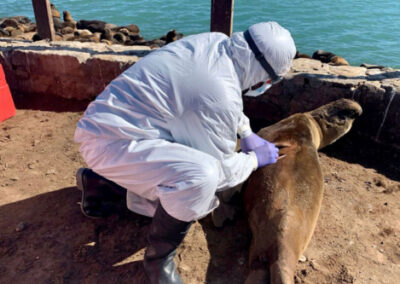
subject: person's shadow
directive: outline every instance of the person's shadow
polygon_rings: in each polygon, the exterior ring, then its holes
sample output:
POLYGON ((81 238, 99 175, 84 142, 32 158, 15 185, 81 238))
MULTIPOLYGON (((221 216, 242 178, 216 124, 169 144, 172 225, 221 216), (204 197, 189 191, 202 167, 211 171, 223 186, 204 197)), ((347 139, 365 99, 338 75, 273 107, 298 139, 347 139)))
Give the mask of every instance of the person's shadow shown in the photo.
MULTIPOLYGON (((146 236, 152 219, 132 213, 125 208, 105 219, 94 220, 86 217, 80 212, 79 202, 81 197, 80 191, 75 187, 67 187, 19 201, 0 206, 0 282, 7 283, 147 283, 142 266, 142 262, 146 241, 146 236)), ((215 228, 209 216, 194 224, 193 229, 206 238, 207 245, 197 243, 191 238, 189 246, 203 252, 202 277, 206 283, 243 283, 247 267, 247 256, 249 240, 244 216, 239 216, 237 220, 221 229, 215 228), (210 257, 208 264, 203 261, 208 253, 210 257)), ((195 260, 186 265, 185 260, 186 256, 190 257, 191 252, 179 247, 176 260, 178 269, 186 283, 203 283, 195 277, 199 265, 195 260), (186 272, 181 269, 184 265, 190 268, 186 272), (179 260, 179 254, 183 255, 184 260, 179 260)))
POLYGON ((128 283, 135 279, 134 283, 145 283, 141 260, 146 242, 145 237, 151 219, 126 211, 103 220, 93 220, 86 217, 81 213, 77 203, 80 199, 80 193, 76 187, 67 187, 17 202, 0 206, 0 278, 2 283, 128 283))

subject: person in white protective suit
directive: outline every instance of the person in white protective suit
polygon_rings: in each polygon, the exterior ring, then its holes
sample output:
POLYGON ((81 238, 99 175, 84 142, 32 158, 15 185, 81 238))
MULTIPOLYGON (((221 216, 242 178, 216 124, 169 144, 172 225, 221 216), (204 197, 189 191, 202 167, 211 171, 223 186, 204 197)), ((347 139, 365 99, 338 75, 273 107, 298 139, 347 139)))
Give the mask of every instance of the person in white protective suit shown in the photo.
POLYGON ((113 80, 89 106, 77 126, 74 140, 80 144, 80 151, 89 168, 79 169, 77 173, 78 188, 82 190, 82 212, 89 217, 101 217, 106 215, 103 201, 117 195, 126 195, 128 208, 136 213, 153 217, 144 262, 144 269, 151 283, 182 283, 173 261, 176 249, 182 241, 193 221, 205 216, 218 206, 217 191, 222 191, 245 181, 254 170, 277 161, 278 149, 275 145, 264 140, 251 131, 249 120, 243 113, 242 91, 248 89, 250 96, 264 91, 269 84, 279 81, 282 75, 289 71, 296 51, 290 32, 275 22, 265 22, 253 25, 245 32, 234 33, 231 38, 221 33, 206 33, 185 37, 153 52, 146 56, 113 80), (241 152, 235 152, 237 135, 241 138, 241 152), (251 91, 251 87, 262 81, 265 85, 259 90, 251 91))

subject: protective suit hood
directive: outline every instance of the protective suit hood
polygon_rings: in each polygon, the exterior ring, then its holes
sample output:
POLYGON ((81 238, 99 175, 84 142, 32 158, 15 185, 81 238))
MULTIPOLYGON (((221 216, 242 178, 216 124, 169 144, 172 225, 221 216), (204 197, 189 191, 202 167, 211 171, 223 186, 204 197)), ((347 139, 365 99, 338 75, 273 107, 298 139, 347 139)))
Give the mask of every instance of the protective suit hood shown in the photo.
MULTIPOLYGON (((284 74, 288 72, 291 66, 293 58, 295 57, 296 49, 293 39, 290 32, 275 22, 264 22, 250 26, 248 30, 254 41, 259 49, 264 55, 266 59, 277 74, 284 74)), ((254 54, 248 45, 243 35, 243 32, 235 32, 229 40, 229 44, 228 48, 230 52, 235 69, 238 75, 242 91, 258 83, 270 79, 268 74, 257 60, 254 54)))

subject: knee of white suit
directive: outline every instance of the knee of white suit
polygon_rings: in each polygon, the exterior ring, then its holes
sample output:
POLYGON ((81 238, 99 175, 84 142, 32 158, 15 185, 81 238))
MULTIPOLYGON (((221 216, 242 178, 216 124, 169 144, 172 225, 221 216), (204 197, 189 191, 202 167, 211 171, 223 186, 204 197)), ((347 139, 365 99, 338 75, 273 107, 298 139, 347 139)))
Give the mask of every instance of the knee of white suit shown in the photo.
POLYGON ((203 161, 199 164, 195 164, 187 165, 188 167, 181 178, 173 185, 162 185, 158 187, 160 201, 165 210, 172 216, 183 221, 192 221, 203 217, 209 213, 218 206, 218 200, 215 195, 219 179, 219 162, 215 160, 211 160, 209 161, 203 161))

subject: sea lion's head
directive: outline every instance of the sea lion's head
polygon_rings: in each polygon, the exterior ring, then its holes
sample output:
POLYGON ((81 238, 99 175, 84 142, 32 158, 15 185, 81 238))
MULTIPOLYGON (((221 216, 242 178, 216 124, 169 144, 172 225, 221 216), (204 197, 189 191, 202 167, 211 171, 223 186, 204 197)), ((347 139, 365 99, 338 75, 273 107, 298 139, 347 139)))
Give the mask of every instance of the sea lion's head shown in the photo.
POLYGON ((307 113, 317 122, 317 123, 320 128, 321 140, 318 148, 320 149, 330 144, 331 144, 344 135, 350 130, 355 119, 362 114, 362 109, 360 105, 356 102, 352 100, 348 99, 340 99, 327 104, 307 113))

